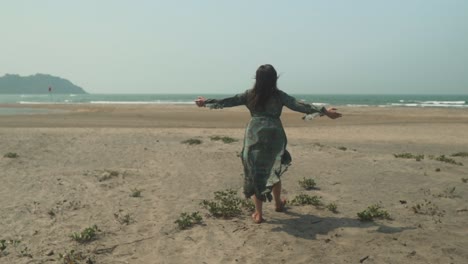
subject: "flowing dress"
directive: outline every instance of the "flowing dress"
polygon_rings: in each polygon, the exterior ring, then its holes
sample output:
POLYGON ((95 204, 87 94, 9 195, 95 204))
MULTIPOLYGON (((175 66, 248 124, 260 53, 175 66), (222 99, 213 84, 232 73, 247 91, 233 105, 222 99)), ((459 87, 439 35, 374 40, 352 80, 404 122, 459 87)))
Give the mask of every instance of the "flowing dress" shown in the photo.
POLYGON ((324 107, 320 108, 313 105, 304 103, 297 100, 283 91, 279 90, 269 98, 262 110, 254 109, 247 103, 251 90, 248 90, 243 93, 230 97, 222 99, 208 99, 204 102, 212 109, 221 109, 225 107, 230 107, 244 105, 250 110, 251 118, 246 128, 241 158, 244 169, 244 193, 247 199, 253 195, 263 201, 271 201, 272 198, 271 191, 274 184, 280 182, 280 176, 286 171, 292 160, 290 154, 286 151, 287 138, 280 118, 283 106, 285 106, 292 110, 307 114, 318 113, 322 114, 326 111, 324 107))

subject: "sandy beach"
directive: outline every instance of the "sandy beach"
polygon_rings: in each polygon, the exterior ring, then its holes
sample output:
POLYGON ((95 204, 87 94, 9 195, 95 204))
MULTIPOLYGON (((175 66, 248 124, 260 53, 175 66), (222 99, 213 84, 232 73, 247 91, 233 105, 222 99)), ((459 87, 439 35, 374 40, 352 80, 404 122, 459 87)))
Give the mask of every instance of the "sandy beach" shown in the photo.
POLYGON ((468 152, 468 109, 351 107, 340 108, 344 118, 333 120, 322 117, 306 123, 300 118, 304 115, 284 109, 282 118, 288 138, 288 149, 292 155, 292 165, 283 178, 283 192, 288 201, 300 194, 318 195, 324 204, 335 203, 339 212, 335 213, 323 207, 288 205, 285 213, 275 212, 273 203, 266 203, 264 207, 266 223, 254 224, 248 211, 237 217, 222 219, 211 217, 199 203, 212 198, 215 191, 234 189, 242 197, 242 167, 238 154, 241 150, 244 128, 249 119, 249 113, 245 107, 217 110, 180 105, 5 105, 0 107, 25 107, 60 110, 50 114, 14 115, 0 115, 0 240, 5 240, 6 247, 0 254, 0 263, 67 263, 59 256, 74 251, 78 263, 209 263, 458 263, 468 263, 468 157, 451 157, 453 153, 468 152), (175 222, 182 213, 197 211, 203 216, 202 224, 181 231, 175 222), (361 221, 356 214, 377 203, 392 218, 361 221), (85 244, 72 240, 71 235, 93 225, 100 229, 95 239, 85 244), (304 178, 313 178, 318 186, 315 190, 305 190, 297 183, 304 178), (229 144, 211 140, 212 136, 226 136, 239 140, 229 144), (402 152, 425 156, 419 160, 394 157, 402 152), (202 140, 200 145, 188 145, 181 142, 192 138, 202 140), (462 165, 439 161, 442 154, 462 165), (17 157, 5 157, 6 153, 17 153, 17 157), (137 190, 141 192, 140 197, 130 197, 137 190), (7 242, 15 240, 22 241, 16 245, 7 242))

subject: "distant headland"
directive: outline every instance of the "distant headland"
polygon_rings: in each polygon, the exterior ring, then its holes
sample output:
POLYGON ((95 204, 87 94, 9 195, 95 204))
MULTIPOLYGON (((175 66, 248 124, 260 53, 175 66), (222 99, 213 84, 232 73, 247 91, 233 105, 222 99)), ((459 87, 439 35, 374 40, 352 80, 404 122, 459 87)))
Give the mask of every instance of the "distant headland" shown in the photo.
POLYGON ((87 92, 80 87, 75 85, 68 80, 58 77, 46 74, 37 74, 29 76, 20 76, 16 74, 6 74, 0 78, 0 94, 46 94, 50 92, 54 93, 65 94, 86 94, 87 92))

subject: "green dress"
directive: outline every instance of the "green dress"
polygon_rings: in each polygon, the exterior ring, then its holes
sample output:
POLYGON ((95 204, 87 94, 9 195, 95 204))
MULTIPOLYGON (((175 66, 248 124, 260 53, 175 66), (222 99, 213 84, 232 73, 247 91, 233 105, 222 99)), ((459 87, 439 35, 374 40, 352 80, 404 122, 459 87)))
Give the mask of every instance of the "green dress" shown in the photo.
POLYGON ((242 153, 241 157, 244 170, 244 193, 247 199, 255 194, 256 197, 264 201, 272 199, 271 191, 274 184, 280 181, 280 177, 287 169, 291 161, 291 156, 286 150, 287 138, 280 119, 283 106, 285 106, 292 110, 307 114, 316 113, 324 113, 325 109, 298 101, 293 97, 280 90, 269 98, 264 107, 261 111, 254 109, 247 104, 247 99, 251 89, 245 92, 225 99, 207 99, 205 103, 212 109, 221 109, 225 107, 230 107, 242 105, 246 105, 251 113, 251 119, 246 128, 242 153))

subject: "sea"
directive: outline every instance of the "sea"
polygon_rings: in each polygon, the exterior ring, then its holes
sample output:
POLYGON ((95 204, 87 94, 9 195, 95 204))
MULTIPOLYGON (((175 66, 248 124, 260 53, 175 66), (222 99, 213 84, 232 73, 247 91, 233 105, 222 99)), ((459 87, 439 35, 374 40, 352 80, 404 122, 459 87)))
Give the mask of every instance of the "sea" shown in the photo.
MULTIPOLYGON (((321 105, 359 107, 415 107, 422 108, 426 107, 453 108, 468 108, 468 94, 462 95, 435 95, 389 94, 384 95, 368 94, 290 94, 299 100, 321 106, 321 105)), ((30 94, 17 94, 13 95, 9 94, 0 94, 0 104, 24 104, 25 106, 29 104, 149 104, 186 105, 193 104, 199 94, 55 94, 51 93, 34 95, 30 94)), ((207 98, 223 98, 232 96, 232 94, 202 94, 207 98)), ((0 114, 7 114, 12 109, 5 108, 0 108, 0 114)), ((19 107, 16 112, 20 110, 19 107)))

